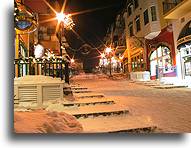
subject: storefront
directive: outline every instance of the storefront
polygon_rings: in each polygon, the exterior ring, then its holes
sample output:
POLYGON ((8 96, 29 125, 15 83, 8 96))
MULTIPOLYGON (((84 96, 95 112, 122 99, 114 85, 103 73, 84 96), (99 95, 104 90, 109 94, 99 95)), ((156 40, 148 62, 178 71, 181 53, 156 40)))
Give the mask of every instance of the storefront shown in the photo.
POLYGON ((163 77, 176 77, 176 62, 174 46, 173 33, 171 30, 172 26, 170 25, 165 28, 161 30, 161 32, 158 36, 151 40, 146 40, 147 54, 147 68, 150 72, 151 78, 153 80, 157 79, 161 79, 163 77))
POLYGON ((22 1, 18 0, 16 0, 14 4, 15 5, 14 18, 15 36, 15 77, 18 77, 26 75, 29 73, 29 66, 27 66, 28 62, 27 64, 26 60, 29 56, 29 52, 30 48, 29 49, 30 41, 30 34, 32 34, 37 28, 37 15, 29 8, 22 3, 22 1))
POLYGON ((177 43, 178 47, 179 48, 177 48, 180 54, 180 58, 182 74, 182 78, 185 79, 189 78, 190 80, 191 76, 191 21, 189 21, 183 28, 180 33, 178 39, 177 43))
POLYGON ((160 45, 157 49, 152 52, 150 56, 150 67, 151 79, 158 79, 162 77, 175 76, 176 74, 174 70, 174 67, 172 65, 172 61, 171 52, 169 48, 169 47, 162 45, 160 45))
POLYGON ((132 65, 128 65, 131 66, 131 72, 141 72, 146 70, 145 57, 146 57, 145 55, 145 51, 144 53, 145 49, 144 48, 145 40, 144 38, 138 37, 137 37, 134 36, 129 39, 130 56, 130 61, 128 62, 132 65))
POLYGON ((131 58, 132 70, 133 72, 138 71, 144 71, 145 69, 145 65, 143 57, 143 51, 142 53, 143 50, 144 49, 140 50, 137 54, 134 54, 131 58))

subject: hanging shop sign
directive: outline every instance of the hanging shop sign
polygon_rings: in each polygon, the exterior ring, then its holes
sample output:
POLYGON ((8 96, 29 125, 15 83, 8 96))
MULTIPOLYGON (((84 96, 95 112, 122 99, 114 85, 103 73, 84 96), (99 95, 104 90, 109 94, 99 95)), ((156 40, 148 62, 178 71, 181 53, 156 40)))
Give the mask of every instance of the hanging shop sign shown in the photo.
POLYGON ((87 55, 91 52, 92 48, 90 45, 86 44, 82 45, 79 49, 80 53, 84 55, 87 55))
POLYGON ((23 34, 32 32, 36 30, 37 28, 37 18, 36 14, 32 12, 32 10, 23 4, 21 3, 15 2, 15 6, 14 19, 15 28, 18 30, 19 34, 23 34))

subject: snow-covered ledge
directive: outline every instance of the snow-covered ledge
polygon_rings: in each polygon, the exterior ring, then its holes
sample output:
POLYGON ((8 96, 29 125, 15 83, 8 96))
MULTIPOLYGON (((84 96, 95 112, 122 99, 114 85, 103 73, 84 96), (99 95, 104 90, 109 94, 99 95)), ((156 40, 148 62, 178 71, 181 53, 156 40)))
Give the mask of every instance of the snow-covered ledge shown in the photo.
POLYGON ((27 75, 27 76, 16 78, 14 80, 14 102, 17 102, 18 104, 21 102, 36 102, 34 103, 38 106, 42 106, 43 102, 49 100, 62 100, 63 98, 63 93, 64 81, 62 81, 58 78, 53 78, 48 76, 38 75, 27 75))
POLYGON ((146 71, 142 72, 131 72, 130 75, 130 79, 134 81, 149 81, 150 79, 150 72, 146 71))
POLYGON ((187 77, 184 78, 186 79, 181 79, 177 77, 163 77, 160 79, 160 83, 167 85, 172 84, 170 85, 184 86, 190 88, 191 88, 191 77, 187 76, 187 77))

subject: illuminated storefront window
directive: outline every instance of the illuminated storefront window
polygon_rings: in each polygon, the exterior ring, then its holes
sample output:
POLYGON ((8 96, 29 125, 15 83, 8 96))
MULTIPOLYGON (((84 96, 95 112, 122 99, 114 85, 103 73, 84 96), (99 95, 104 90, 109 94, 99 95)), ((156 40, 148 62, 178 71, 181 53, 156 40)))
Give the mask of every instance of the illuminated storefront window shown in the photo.
POLYGON ((131 61, 132 67, 132 71, 140 71, 144 70, 144 65, 143 54, 141 53, 132 58, 131 59, 132 63, 131 61))
POLYGON ((150 66, 151 76, 156 76, 159 70, 160 70, 161 73, 167 73, 172 72, 172 61, 170 53, 170 49, 168 47, 164 46, 160 46, 156 49, 158 50, 153 51, 150 57, 150 66))
POLYGON ((191 76, 191 44, 185 44, 183 48, 180 49, 182 58, 184 62, 185 72, 185 76, 191 76))

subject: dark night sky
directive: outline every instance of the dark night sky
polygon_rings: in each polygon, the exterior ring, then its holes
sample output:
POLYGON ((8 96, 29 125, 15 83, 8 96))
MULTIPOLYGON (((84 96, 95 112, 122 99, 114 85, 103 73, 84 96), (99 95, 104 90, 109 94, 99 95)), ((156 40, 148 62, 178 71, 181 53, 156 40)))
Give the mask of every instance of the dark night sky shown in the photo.
POLYGON ((127 0, 68 0, 65 12, 72 13, 91 9, 93 10, 98 9, 95 11, 86 13, 74 16, 73 15, 73 19, 75 24, 74 30, 80 35, 81 39, 75 35, 72 31, 66 31, 65 35, 68 42, 71 48, 75 50, 75 52, 71 52, 71 50, 67 50, 70 56, 76 56, 73 58, 77 58, 82 60, 85 68, 86 66, 88 70, 98 65, 99 57, 98 58, 99 54, 96 50, 91 50, 90 54, 86 55, 80 54, 82 53, 79 49, 84 43, 88 44, 93 48, 98 47, 103 44, 103 39, 106 33, 108 26, 112 23, 113 23, 117 14, 124 5, 125 1, 127 0))
MULTIPOLYGON (((92 46, 97 47, 102 43, 99 40, 103 41, 103 38, 106 33, 107 28, 109 24, 111 24, 114 20, 116 15, 119 11, 120 9, 123 5, 125 0, 68 0, 67 5, 67 10, 65 11, 69 11, 71 13, 85 10, 99 8, 104 8, 95 11, 82 14, 74 16, 73 19, 76 25, 75 25, 74 29, 81 37, 84 41, 92 46)), ((65 33, 68 41, 72 47, 73 48, 78 49, 83 43, 75 34, 70 31, 70 32, 65 33)))

